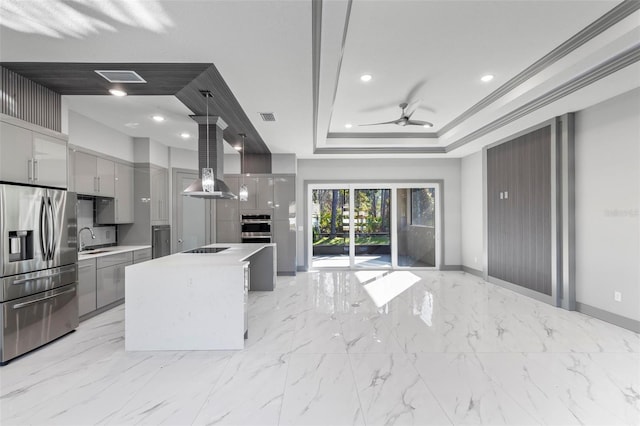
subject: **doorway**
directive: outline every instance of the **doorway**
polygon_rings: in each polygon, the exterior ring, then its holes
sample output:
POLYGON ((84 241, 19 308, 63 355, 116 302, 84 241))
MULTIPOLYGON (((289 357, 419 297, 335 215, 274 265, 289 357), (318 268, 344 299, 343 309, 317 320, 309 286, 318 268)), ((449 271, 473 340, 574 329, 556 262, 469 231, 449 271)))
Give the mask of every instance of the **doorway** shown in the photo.
POLYGON ((308 264, 311 269, 326 268, 370 269, 421 268, 435 269, 439 264, 440 254, 440 232, 439 183, 385 184, 332 184, 309 184, 308 189, 308 264))
POLYGON ((203 199, 185 196, 181 193, 198 177, 198 172, 184 169, 173 169, 173 197, 174 201, 173 222, 173 239, 172 252, 175 253, 200 247, 211 243, 210 232, 210 225, 206 219, 209 215, 210 205, 211 201, 203 199))

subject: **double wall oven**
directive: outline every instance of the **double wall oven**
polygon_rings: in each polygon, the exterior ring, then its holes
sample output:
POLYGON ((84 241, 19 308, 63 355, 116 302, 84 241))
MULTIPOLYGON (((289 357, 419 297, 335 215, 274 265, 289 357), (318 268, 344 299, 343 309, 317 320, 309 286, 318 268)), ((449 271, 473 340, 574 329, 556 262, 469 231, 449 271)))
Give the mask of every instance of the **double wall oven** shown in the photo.
POLYGON ((272 239, 272 226, 271 215, 267 214, 241 214, 241 238, 243 243, 271 243, 272 239))
POLYGON ((0 310, 0 363, 4 363, 63 335, 75 329, 78 325, 77 274, 76 194, 60 190, 4 184, 0 184, 0 310))

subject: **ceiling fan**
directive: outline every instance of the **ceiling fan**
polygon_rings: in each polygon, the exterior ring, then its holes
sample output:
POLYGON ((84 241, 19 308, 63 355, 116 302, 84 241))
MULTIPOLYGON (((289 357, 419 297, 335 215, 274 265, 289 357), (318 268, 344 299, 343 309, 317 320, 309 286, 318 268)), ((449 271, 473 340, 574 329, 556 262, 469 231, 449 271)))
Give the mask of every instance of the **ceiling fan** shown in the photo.
POLYGON ((411 117, 418 107, 422 100, 418 99, 409 104, 405 102, 398 105, 402 110, 400 118, 391 121, 375 123, 366 124, 362 124, 359 126, 369 126, 390 124, 394 124, 400 126, 419 126, 427 128, 433 127, 432 123, 426 121, 416 120, 412 120, 411 117))

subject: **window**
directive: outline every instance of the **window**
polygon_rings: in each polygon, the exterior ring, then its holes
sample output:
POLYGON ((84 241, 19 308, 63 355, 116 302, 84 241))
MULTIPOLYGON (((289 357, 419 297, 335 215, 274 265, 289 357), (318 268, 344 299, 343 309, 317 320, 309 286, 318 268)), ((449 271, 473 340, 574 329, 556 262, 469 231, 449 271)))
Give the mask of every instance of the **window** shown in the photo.
POLYGON ((434 203, 435 189, 431 188, 415 188, 411 190, 411 224, 414 225, 431 226, 431 227, 435 226, 434 203))

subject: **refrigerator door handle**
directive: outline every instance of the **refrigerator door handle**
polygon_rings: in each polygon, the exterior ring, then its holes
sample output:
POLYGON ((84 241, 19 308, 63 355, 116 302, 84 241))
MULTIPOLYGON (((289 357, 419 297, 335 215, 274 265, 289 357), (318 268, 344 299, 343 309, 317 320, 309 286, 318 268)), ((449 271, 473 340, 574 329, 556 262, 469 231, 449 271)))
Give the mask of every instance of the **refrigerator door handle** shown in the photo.
POLYGON ((55 240, 56 236, 55 221, 55 211, 51 197, 48 197, 48 201, 50 226, 50 232, 49 255, 49 260, 53 259, 55 251, 55 246, 56 242, 55 240))
POLYGON ((47 219, 46 205, 44 197, 42 196, 40 206, 40 243, 42 254, 44 260, 48 260, 48 240, 47 219))

